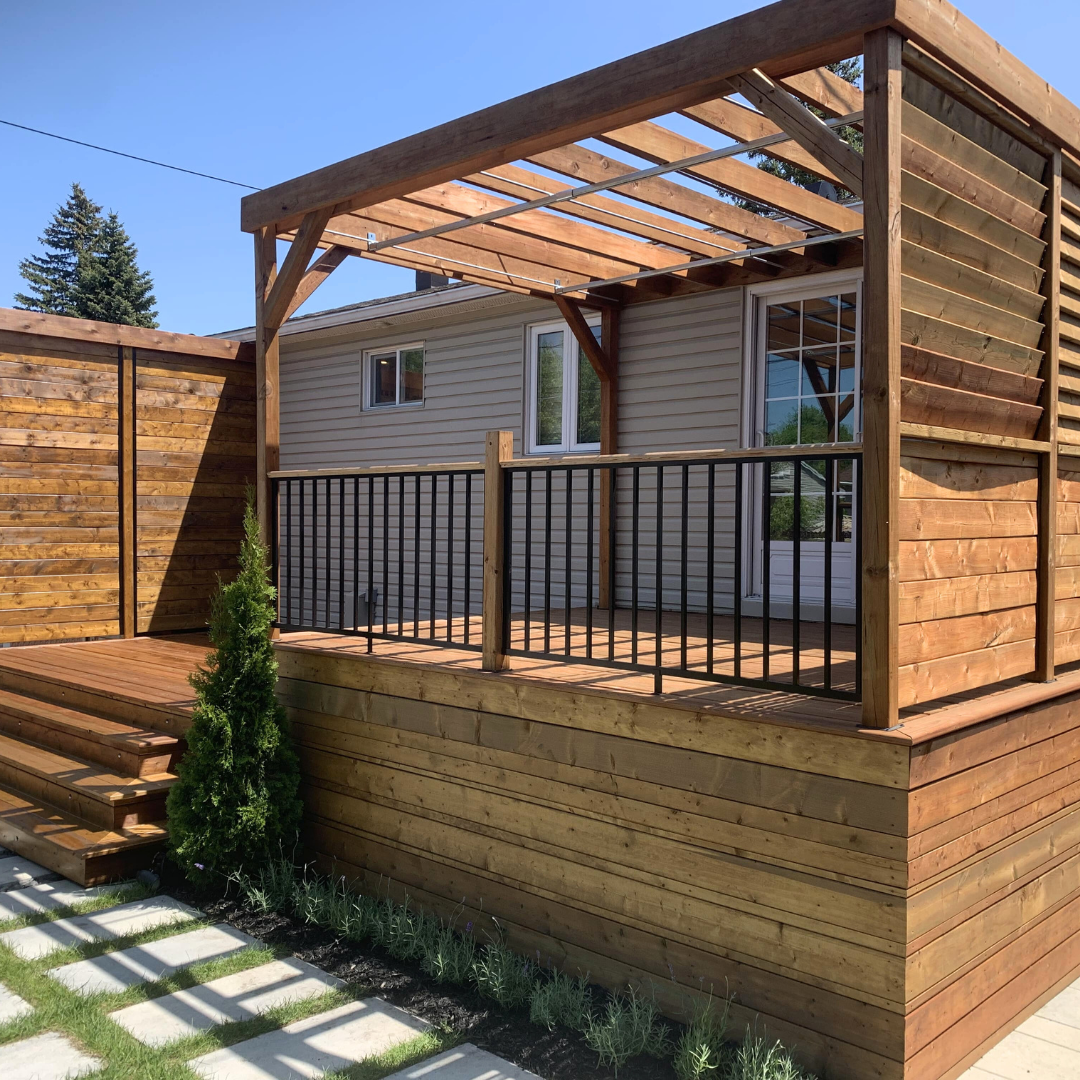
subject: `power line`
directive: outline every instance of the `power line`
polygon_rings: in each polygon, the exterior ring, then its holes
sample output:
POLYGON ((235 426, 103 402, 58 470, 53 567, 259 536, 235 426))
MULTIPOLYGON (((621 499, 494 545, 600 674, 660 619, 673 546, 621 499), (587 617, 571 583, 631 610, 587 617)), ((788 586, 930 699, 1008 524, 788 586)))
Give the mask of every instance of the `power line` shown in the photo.
POLYGON ((108 148, 23 125, 6 120, 0 119, 0 124, 45 136, 69 143, 183 173, 247 189, 260 192, 261 188, 193 170, 169 164, 108 148))

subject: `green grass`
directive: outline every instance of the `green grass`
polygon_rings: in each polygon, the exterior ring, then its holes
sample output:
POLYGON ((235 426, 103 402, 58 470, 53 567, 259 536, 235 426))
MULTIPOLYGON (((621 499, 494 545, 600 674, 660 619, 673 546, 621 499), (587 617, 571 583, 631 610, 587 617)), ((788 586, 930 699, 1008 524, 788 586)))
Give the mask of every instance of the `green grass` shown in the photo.
MULTIPOLYGON (((190 1059, 268 1032, 368 995, 372 988, 354 985, 270 1011, 250 1020, 220 1025, 198 1035, 157 1049, 145 1046, 107 1016, 118 1008, 178 991, 290 955, 287 950, 259 946, 184 969, 169 977, 116 992, 81 996, 45 974, 52 968, 183 933, 210 924, 208 919, 196 919, 107 940, 61 949, 37 960, 23 960, 0 944, 0 983, 32 1005, 34 1011, 0 1028, 0 1057, 3 1045, 50 1031, 60 1031, 86 1052, 104 1060, 104 1068, 93 1075, 99 1080, 197 1080, 186 1064, 190 1059)), ((460 1038, 451 1031, 435 1030, 336 1075, 346 1080, 377 1080, 456 1044, 460 1038)), ((145 898, 147 891, 138 886, 122 888, 108 895, 51 912, 31 915, 1 926, 2 931, 86 913, 119 903, 145 898)))

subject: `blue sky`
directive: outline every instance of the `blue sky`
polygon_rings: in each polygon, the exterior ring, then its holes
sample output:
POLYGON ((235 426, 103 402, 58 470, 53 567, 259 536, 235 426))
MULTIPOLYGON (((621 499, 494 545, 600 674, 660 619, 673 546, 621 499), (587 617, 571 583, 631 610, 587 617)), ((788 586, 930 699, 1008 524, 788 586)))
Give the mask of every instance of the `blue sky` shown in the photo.
MULTIPOLYGON (((757 1, 656 3, 652 0, 623 0, 619 3, 546 7, 422 1, 369 5, 320 0, 289 4, 270 0, 189 0, 181 4, 46 0, 28 4, 0 3, 0 118, 263 187, 759 6, 757 1)), ((0 204, 8 208, 0 238, 0 306, 10 306, 19 287, 18 261, 38 249, 37 237, 76 179, 93 199, 120 215, 155 280, 161 326, 171 330, 208 334, 252 322, 252 238, 238 230, 240 189, 174 173, 0 126, 0 204)), ((1080 102, 1080 74, 1073 51, 1080 20, 1074 1, 972 0, 961 9, 1066 95, 1080 102)), ((411 272, 350 258, 307 305, 316 310, 411 289, 411 272)))

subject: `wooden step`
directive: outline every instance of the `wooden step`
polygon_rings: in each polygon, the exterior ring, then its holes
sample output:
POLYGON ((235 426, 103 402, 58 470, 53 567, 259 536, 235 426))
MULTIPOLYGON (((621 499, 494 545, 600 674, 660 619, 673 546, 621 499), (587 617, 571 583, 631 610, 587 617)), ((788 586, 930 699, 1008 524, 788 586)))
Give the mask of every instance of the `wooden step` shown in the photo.
POLYGON ((168 644, 149 638, 137 638, 130 641, 105 641, 58 645, 37 645, 0 649, 0 688, 80 711, 86 712, 182 738, 190 725, 194 694, 186 678, 205 658, 206 648, 194 645, 168 644), (179 654, 173 657, 170 647, 179 654))
POLYGON ((104 830, 48 804, 0 786, 0 844, 84 886, 90 886, 133 876, 138 870, 149 867, 167 841, 167 831, 162 822, 142 824, 115 830, 104 830))
POLYGON ((140 777, 117 776, 99 764, 68 756, 45 747, 0 734, 0 785, 34 799, 40 799, 73 816, 107 829, 119 829, 165 820, 165 796, 177 777, 167 772, 140 777))
POLYGON ((136 777, 144 777, 167 772, 177 756, 178 740, 169 735, 96 716, 0 689, 0 733, 100 764, 119 774, 136 777))

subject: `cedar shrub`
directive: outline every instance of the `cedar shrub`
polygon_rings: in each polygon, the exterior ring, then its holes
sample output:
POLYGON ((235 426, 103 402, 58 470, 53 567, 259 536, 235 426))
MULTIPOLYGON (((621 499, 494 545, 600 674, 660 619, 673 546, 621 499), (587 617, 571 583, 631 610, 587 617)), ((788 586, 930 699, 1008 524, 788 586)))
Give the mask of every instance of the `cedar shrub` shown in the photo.
POLYGON ((167 806, 172 856, 192 882, 205 883, 212 876, 235 874, 242 866, 259 865, 296 843, 302 810, 299 794, 299 763, 291 744, 285 712, 274 696, 278 671, 269 634, 274 617, 275 590, 269 581, 267 549, 260 539, 257 515, 249 492, 238 576, 229 584, 220 584, 212 605, 209 635, 213 648, 204 666, 189 677, 197 696, 187 750, 177 768, 179 779, 170 791, 167 806))

